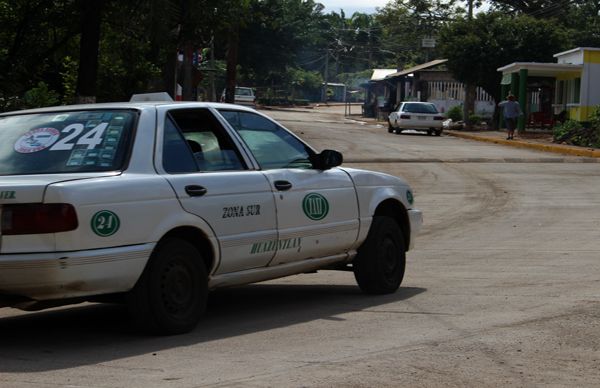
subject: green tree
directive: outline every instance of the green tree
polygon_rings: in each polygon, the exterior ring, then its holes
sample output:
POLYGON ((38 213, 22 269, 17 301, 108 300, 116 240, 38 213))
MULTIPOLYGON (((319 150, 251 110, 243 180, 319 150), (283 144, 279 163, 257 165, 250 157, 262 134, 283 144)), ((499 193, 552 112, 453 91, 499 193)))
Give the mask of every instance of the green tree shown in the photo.
POLYGON ((78 47, 72 43, 79 33, 80 29, 78 11, 74 0, 1 0, 0 5, 0 58, 0 98, 12 102, 9 108, 19 107, 14 102, 24 95, 25 91, 32 89, 42 80, 47 84, 50 90, 61 91, 61 80, 60 71, 62 67, 62 60, 72 49, 78 47))
POLYGON ((242 76, 250 83, 259 84, 278 82, 285 75, 287 67, 296 68, 303 60, 302 55, 303 49, 313 42, 318 28, 318 23, 322 6, 315 3, 311 0, 306 1, 296 0, 268 0, 262 1, 252 0, 246 18, 246 23, 240 31, 240 63, 242 76))
POLYGON ((422 48, 421 44, 423 38, 438 38, 439 29, 463 11, 458 5, 456 1, 426 0, 396 0, 389 3, 376 14, 376 19, 382 27, 381 52, 387 54, 385 64, 389 67, 405 68, 421 63, 438 56, 439 52, 438 48, 422 48))
POLYGON ((471 22, 462 17, 443 27, 440 32, 440 48, 443 56, 448 59, 447 66, 458 80, 465 83, 472 83, 483 87, 496 101, 500 100, 500 85, 501 75, 496 69, 507 64, 520 61, 527 62, 552 62, 554 53, 569 48, 570 43, 567 30, 550 20, 537 19, 524 15, 514 17, 501 13, 480 13, 471 22))

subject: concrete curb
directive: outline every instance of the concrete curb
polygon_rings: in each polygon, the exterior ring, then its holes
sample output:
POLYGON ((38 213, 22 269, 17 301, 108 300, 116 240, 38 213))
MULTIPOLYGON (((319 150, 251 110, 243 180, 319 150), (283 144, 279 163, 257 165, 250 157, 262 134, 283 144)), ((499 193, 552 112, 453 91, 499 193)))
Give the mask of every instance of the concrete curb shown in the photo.
POLYGON ((528 142, 524 140, 510 140, 500 139, 492 137, 475 135, 467 133, 447 130, 443 132, 448 135, 466 139, 510 146, 521 148, 535 149, 536 150, 561 154, 565 155, 600 158, 600 150, 573 146, 563 145, 544 144, 538 143, 528 142))

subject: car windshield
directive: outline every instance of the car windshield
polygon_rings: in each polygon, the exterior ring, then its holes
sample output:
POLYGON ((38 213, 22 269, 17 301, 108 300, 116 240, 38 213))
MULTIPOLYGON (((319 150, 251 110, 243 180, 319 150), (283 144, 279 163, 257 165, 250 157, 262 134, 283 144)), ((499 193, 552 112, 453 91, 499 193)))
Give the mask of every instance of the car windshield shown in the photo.
POLYGON ((80 111, 28 114, 0 117, 0 175, 8 175, 110 171, 122 169, 137 115, 135 112, 122 110, 90 110, 80 111))
POLYGON ((436 109, 435 105, 431 104, 417 103, 406 103, 403 107, 403 112, 412 113, 421 113, 434 114, 438 113, 437 109, 436 109))

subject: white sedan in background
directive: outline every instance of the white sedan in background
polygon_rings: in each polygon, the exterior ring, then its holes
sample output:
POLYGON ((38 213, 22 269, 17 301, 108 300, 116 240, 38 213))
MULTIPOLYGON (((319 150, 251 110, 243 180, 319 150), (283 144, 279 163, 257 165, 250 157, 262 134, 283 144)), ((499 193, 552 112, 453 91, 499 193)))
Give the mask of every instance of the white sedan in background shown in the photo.
POLYGON ((126 303, 133 321, 146 331, 158 334, 176 334, 193 330, 205 308, 209 290, 324 269, 351 270, 364 293, 381 294, 396 292, 403 278, 407 252, 421 224, 421 212, 413 207, 413 194, 405 180, 381 173, 342 167, 342 154, 331 149, 318 152, 274 121, 252 109, 230 104, 154 102, 132 102, 58 107, 0 114, 0 306, 32 310, 85 301, 113 301, 126 303))
POLYGON ((439 112, 434 104, 425 102, 402 102, 399 106, 397 110, 391 113, 388 118, 388 132, 394 132, 398 134, 405 130, 420 130, 425 131, 430 135, 435 134, 437 137, 441 135, 443 128, 444 115, 439 112))

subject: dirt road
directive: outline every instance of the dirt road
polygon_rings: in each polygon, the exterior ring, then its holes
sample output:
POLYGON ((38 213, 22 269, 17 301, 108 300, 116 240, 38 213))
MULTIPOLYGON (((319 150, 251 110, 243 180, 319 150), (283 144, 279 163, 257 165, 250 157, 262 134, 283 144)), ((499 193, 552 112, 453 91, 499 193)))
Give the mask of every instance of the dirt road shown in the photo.
POLYGON ((408 257, 407 272, 401 291, 389 296, 364 296, 359 292, 351 273, 324 271, 213 293, 205 321, 191 334, 166 338, 145 338, 129 333, 120 307, 93 305, 36 313, 0 309, 0 385, 8 387, 198 387, 202 386, 277 387, 471 387, 600 386, 600 171, 597 164, 571 158, 454 138, 388 134, 385 128, 341 119, 337 112, 268 112, 319 149, 332 148, 343 151, 347 166, 377 170, 405 177, 414 188, 417 207, 424 211, 425 225, 408 257))

